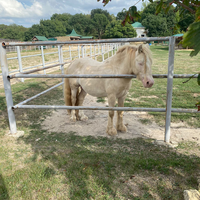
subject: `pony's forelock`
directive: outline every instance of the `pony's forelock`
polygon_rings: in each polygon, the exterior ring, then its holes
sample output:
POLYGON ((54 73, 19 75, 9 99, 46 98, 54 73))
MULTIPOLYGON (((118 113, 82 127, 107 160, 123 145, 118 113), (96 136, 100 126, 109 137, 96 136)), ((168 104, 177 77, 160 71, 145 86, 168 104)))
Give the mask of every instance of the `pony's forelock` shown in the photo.
POLYGON ((142 48, 143 52, 147 58, 148 56, 152 64, 152 54, 149 47, 147 45, 149 44, 142 44, 142 48))

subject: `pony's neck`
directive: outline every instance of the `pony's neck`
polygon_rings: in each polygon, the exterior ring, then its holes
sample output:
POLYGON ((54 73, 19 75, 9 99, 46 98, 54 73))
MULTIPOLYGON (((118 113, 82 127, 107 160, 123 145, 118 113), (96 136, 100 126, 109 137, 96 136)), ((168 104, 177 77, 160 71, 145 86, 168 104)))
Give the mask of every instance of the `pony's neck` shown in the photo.
POLYGON ((120 74, 133 74, 133 70, 131 66, 131 62, 133 62, 130 57, 130 54, 125 51, 124 52, 118 53, 117 54, 113 56, 113 62, 114 66, 117 70, 117 73, 120 74))

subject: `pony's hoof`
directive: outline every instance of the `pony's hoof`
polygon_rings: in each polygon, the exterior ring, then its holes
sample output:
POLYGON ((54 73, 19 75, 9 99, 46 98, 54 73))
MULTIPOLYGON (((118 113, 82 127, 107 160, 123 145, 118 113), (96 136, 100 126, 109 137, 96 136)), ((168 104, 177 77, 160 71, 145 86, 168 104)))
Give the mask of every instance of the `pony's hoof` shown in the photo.
POLYGON ((71 123, 72 122, 76 122, 76 117, 72 116, 70 118, 71 123))
POLYGON ((85 115, 81 116, 80 115, 80 120, 83 121, 87 121, 88 119, 89 118, 85 115))
POLYGON ((113 127, 111 128, 107 128, 107 131, 106 131, 108 135, 113 136, 117 135, 117 130, 113 127))
POLYGON ((121 132, 127 132, 127 127, 124 125, 120 126, 117 126, 117 130, 121 132))

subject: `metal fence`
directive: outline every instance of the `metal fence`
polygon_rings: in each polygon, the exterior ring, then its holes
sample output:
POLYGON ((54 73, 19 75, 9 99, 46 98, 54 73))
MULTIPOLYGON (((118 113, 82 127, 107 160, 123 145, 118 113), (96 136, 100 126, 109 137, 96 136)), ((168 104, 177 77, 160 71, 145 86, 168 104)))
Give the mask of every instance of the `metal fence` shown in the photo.
MULTIPOLYGON (((175 37, 164 37, 160 38, 156 37, 150 38, 126 38, 118 39, 96 40, 83 41, 49 42, 37 42, 37 44, 34 42, 13 43, 4 42, 0 48, 0 55, 2 72, 5 92, 6 97, 7 107, 10 129, 11 134, 15 134, 17 131, 16 122, 14 112, 15 109, 23 108, 46 109, 69 109, 92 110, 112 110, 135 111, 145 111, 162 112, 166 112, 165 132, 164 141, 169 143, 170 139, 170 134, 171 112, 196 113, 198 111, 191 109, 172 109, 172 94, 173 78, 187 78, 192 76, 190 75, 173 75, 174 65, 175 41, 175 37), (57 87, 63 84, 63 82, 56 85, 51 88, 24 101, 13 106, 13 102, 11 88, 10 79, 15 78, 78 78, 76 77, 83 78, 135 78, 135 75, 97 75, 99 74, 91 75, 74 75, 64 74, 64 70, 63 65, 65 64, 63 56, 62 45, 78 45, 83 44, 81 47, 81 56, 79 53, 77 57, 84 57, 86 50, 84 52, 84 45, 90 45, 90 49, 92 44, 95 46, 101 47, 102 59, 104 61, 104 55, 103 44, 113 43, 116 50, 119 45, 130 42, 148 42, 152 41, 169 41, 168 73, 169 74, 154 74, 153 77, 156 78, 167 78, 167 91, 166 108, 145 108, 123 107, 103 107, 69 106, 43 105, 24 105, 24 104, 56 87, 57 87), (32 70, 25 72, 19 71, 21 72, 17 74, 9 75, 7 59, 6 54, 6 47, 13 46, 35 46, 33 45, 43 46, 54 45, 58 45, 59 63, 60 64, 51 65, 50 67, 58 66, 59 65, 61 70, 62 74, 29 74, 37 71, 46 69, 43 64, 43 68, 32 70)), ((94 58, 97 55, 94 49, 94 58)), ((113 45, 111 50, 113 54, 113 45)), ((79 51, 80 53, 80 46, 78 46, 79 51)), ((108 51, 110 50, 108 47, 108 51)))
MULTIPOLYGON (((30 71, 30 72, 26 70, 41 67, 42 65, 43 69, 45 75, 46 73, 45 69, 53 68, 50 64, 57 63, 59 63, 61 58, 60 56, 61 52, 60 45, 56 46, 52 46, 55 47, 50 49, 55 50, 57 47, 57 51, 50 52, 46 53, 44 53, 44 49, 49 49, 46 47, 53 47, 49 45, 50 46, 28 46, 30 47, 34 47, 35 50, 41 50, 41 53, 34 54, 30 55, 21 56, 21 52, 24 51, 21 47, 28 47, 26 46, 9 46, 6 48, 6 52, 8 47, 14 47, 16 48, 17 56, 15 57, 11 57, 7 58, 8 61, 17 59, 19 68, 18 69, 9 71, 9 75, 18 72, 23 73, 24 71, 31 73, 38 71, 36 70, 30 71), (30 58, 31 57, 41 57, 43 62, 38 65, 31 66, 27 67, 23 67, 22 63, 22 59, 26 58, 30 58), (45 56, 47 55, 51 55, 53 54, 57 54, 59 59, 52 62, 45 62, 45 56)), ((75 45, 77 46, 68 45, 68 50, 62 50, 62 54, 68 52, 69 56, 64 58, 63 61, 64 61, 68 60, 69 62, 76 58, 78 58, 83 57, 87 55, 90 57, 94 57, 95 59, 100 55, 102 56, 102 60, 104 60, 104 55, 107 54, 109 58, 110 51, 112 56, 113 54, 113 49, 115 49, 115 53, 119 43, 118 45, 114 44, 104 44, 106 43, 99 45, 92 44, 88 45, 81 44, 83 45, 75 45), (73 53, 77 54, 73 56, 72 53, 73 53)), ((60 65, 54 65, 53 67, 59 66, 60 65)), ((22 77, 21 81, 24 82, 24 80, 22 77)), ((0 77, 2 74, 1 72, 0 77)))

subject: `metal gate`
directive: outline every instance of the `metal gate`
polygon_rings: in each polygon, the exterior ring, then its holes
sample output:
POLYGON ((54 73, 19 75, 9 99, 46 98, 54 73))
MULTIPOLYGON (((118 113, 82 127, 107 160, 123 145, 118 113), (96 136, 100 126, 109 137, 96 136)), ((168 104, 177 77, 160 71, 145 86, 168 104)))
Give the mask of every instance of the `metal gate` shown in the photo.
MULTIPOLYGON (((17 130, 15 117, 14 110, 22 108, 47 109, 64 109, 97 110, 133 111, 145 111, 162 112, 166 112, 165 131, 164 141, 168 143, 170 140, 170 130, 171 116, 171 112, 193 113, 197 113, 197 110, 189 109, 172 109, 172 96, 173 78, 188 78, 192 76, 191 74, 185 75, 173 75, 174 65, 175 41, 175 37, 152 37, 150 38, 129 38, 113 39, 99 40, 77 41, 72 41, 60 42, 56 41, 40 42, 25 42, 17 43, 13 42, 9 43, 7 42, 3 42, 0 48, 0 56, 2 72, 3 79, 6 98, 10 130, 11 134, 16 134, 17 130), (60 45, 59 52, 60 63, 55 65, 57 66, 60 65, 61 67, 62 74, 27 74, 27 72, 23 73, 23 72, 12 75, 9 75, 7 59, 6 54, 6 47, 15 46, 32 46, 36 45, 41 46, 55 45, 74 44, 89 44, 112 43, 117 43, 140 42, 150 42, 152 41, 169 41, 169 46, 168 69, 168 74, 163 74, 159 75, 154 74, 153 77, 156 78, 167 78, 167 91, 166 108, 145 108, 123 107, 101 107, 79 106, 67 106, 45 105, 24 105, 24 104, 37 97, 49 91, 54 88, 59 86, 64 83, 62 82, 55 86, 20 103, 13 105, 13 102, 11 88, 10 79, 17 78, 135 78, 134 75, 85 75, 74 75, 64 74, 64 70, 63 66, 67 62, 63 62, 62 47, 60 45)), ((34 69, 28 72, 33 73, 34 69)), ((39 70, 44 70, 44 68, 40 68, 39 70)), ((56 66, 53 65, 49 67, 56 66)), ((196 75, 194 78, 198 76, 196 75)))

